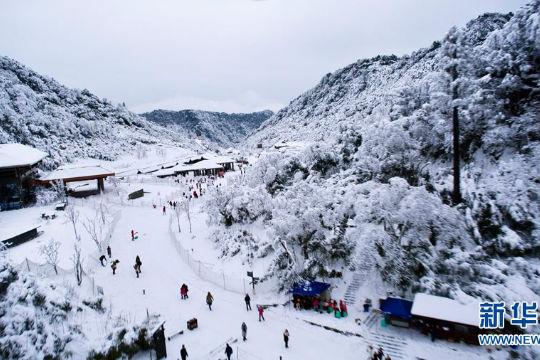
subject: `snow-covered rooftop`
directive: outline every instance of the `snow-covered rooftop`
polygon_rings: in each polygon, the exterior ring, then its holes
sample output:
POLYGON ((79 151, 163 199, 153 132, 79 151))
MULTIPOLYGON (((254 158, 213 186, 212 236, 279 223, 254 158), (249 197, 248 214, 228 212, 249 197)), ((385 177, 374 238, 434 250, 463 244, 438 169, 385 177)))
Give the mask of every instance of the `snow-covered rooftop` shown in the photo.
POLYGON ((437 296, 421 293, 415 294, 415 296, 411 312, 414 315, 425 317, 474 326, 479 326, 479 304, 474 302, 466 304, 461 303, 455 300, 444 297, 437 296))
POLYGON ((179 165, 171 169, 177 171, 175 172, 190 171, 198 170, 215 169, 222 169, 223 167, 215 162, 214 160, 203 160, 194 164, 188 165, 179 165))
POLYGON ((85 166, 83 167, 61 167, 45 176, 42 180, 48 181, 65 179, 63 180, 82 178, 95 177, 114 176, 114 172, 111 171, 100 166, 85 166))
POLYGON ((178 167, 172 167, 174 168, 163 169, 150 173, 155 176, 168 176, 173 175, 177 172, 174 170, 178 167))
POLYGON ((229 157, 225 156, 216 156, 214 157, 209 158, 216 163, 220 164, 227 163, 231 163, 235 162, 235 160, 229 157))
POLYGON ((219 165, 213 160, 203 160, 194 164, 188 165, 178 165, 174 167, 167 169, 163 169, 152 173, 152 175, 159 176, 166 176, 173 175, 177 173, 201 170, 214 169, 223 169, 223 166, 219 165))
POLYGON ((32 147, 16 143, 9 143, 7 144, 0 144, 0 168, 8 168, 20 166, 25 166, 32 165, 40 161, 48 155, 44 152, 39 150, 32 147))
POLYGON ((0 227, 0 241, 5 241, 24 233, 39 227, 41 225, 34 223, 30 223, 32 224, 27 224, 15 226, 7 227, 0 227))

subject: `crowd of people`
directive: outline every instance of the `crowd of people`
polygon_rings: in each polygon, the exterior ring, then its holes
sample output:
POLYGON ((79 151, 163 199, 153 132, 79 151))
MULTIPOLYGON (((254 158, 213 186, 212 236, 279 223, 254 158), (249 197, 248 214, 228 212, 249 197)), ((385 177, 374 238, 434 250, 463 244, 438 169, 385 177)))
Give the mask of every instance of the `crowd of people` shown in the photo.
POLYGON ((348 316, 348 309, 345 300, 339 300, 339 304, 336 300, 323 298, 322 299, 318 296, 311 297, 305 297, 295 296, 293 299, 294 307, 296 310, 307 309, 311 309, 321 313, 325 312, 329 313, 333 313, 336 318, 342 318, 348 316))

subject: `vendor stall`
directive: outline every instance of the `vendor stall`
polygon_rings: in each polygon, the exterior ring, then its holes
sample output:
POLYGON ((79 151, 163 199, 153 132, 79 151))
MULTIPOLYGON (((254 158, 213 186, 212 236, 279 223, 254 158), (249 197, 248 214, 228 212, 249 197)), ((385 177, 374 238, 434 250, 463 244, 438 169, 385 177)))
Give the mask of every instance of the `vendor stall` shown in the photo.
POLYGON ((316 281, 303 281, 303 282, 296 284, 290 291, 293 297, 293 304, 299 304, 299 308, 306 309, 312 309, 314 305, 312 304, 317 304, 321 303, 325 300, 330 299, 330 284, 316 281))

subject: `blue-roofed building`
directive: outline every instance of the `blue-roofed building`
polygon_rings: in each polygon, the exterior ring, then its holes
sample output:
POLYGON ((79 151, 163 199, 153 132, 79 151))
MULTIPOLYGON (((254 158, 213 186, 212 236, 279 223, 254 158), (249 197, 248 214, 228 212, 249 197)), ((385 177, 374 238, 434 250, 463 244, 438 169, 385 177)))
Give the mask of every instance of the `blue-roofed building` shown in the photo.
POLYGON ((405 327, 409 327, 412 316, 411 311, 413 305, 412 301, 400 298, 392 297, 388 297, 385 299, 380 299, 380 310, 385 316, 386 321, 391 324, 396 326, 405 327))

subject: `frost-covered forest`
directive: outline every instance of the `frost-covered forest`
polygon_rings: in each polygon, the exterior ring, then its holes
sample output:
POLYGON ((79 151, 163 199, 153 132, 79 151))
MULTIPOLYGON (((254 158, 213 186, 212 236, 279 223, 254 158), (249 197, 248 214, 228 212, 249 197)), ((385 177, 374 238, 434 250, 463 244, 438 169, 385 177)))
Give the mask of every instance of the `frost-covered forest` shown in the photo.
POLYGON ((340 277, 342 272, 362 264, 372 264, 385 282, 401 294, 422 291, 456 297, 462 293, 493 300, 533 299, 540 291, 538 255, 540 248, 539 170, 540 158, 540 89, 540 50, 539 1, 534 1, 514 14, 485 14, 470 22, 462 29, 451 29, 446 38, 405 57, 383 56, 359 61, 324 77, 317 86, 294 100, 266 122, 247 142, 251 148, 260 143, 266 148, 291 141, 304 142, 305 149, 296 153, 261 154, 260 160, 247 172, 241 188, 217 190, 218 201, 207 205, 212 209, 212 221, 226 226, 230 241, 219 241, 225 253, 242 253, 245 257, 273 256, 272 269, 286 286, 299 278, 340 277), (460 117, 463 203, 452 204, 452 106, 458 106, 460 117), (258 239, 249 232, 259 224, 264 224, 271 236, 258 239), (449 69, 454 64, 458 77, 452 80, 449 69), (458 98, 452 96, 452 86, 457 86, 458 98))

